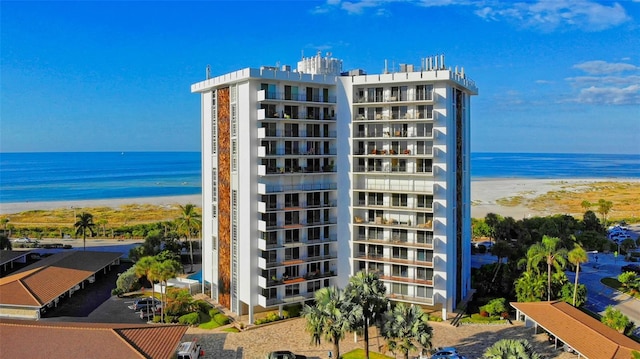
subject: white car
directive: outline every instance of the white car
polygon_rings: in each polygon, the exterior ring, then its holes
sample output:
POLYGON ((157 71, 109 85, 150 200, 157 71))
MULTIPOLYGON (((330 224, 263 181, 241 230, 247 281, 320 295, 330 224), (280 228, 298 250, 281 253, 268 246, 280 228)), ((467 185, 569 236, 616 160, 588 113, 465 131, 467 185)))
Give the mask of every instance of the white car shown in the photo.
POLYGON ((30 243, 32 242, 30 238, 26 237, 21 238, 15 239, 12 241, 15 243, 30 243))
POLYGON ((474 242, 474 247, 477 248, 481 245, 486 247, 486 249, 490 249, 493 247, 494 243, 490 241, 484 241, 482 242, 474 242))

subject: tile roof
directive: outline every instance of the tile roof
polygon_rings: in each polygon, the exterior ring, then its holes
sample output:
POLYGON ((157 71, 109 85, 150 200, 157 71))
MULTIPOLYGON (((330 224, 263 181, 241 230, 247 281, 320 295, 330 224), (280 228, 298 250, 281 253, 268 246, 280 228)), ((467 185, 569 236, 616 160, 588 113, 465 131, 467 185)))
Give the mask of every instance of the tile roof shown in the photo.
POLYGON ((0 337, 3 343, 0 347, 0 357, 5 358, 19 357, 24 358, 87 358, 104 359, 119 358, 173 358, 177 347, 188 328, 182 325, 157 325, 70 323, 37 322, 5 319, 0 319, 0 337))
POLYGON ((631 350, 640 351, 640 344, 604 324, 578 309, 563 301, 554 301, 550 302, 531 302, 527 303, 515 302, 509 304, 523 313, 559 339, 573 348, 587 358, 596 359, 606 359, 631 358, 631 350))
POLYGON ((15 273, 0 279, 0 305, 8 305, 42 307, 75 286, 118 259, 123 254, 115 252, 67 251, 59 253, 43 259, 15 273))

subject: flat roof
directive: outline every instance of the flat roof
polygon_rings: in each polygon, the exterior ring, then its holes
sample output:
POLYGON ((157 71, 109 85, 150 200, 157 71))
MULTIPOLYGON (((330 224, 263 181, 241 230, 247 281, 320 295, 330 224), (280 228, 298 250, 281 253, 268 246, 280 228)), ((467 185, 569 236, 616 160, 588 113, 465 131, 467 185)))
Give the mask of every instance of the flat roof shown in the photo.
POLYGON ((546 330, 587 358, 596 359, 630 359, 632 350, 640 351, 640 343, 636 342, 623 334, 607 326, 596 319, 567 303, 562 301, 543 302, 511 302, 511 306, 517 309, 546 330))
POLYGON ((77 358, 88 357, 100 359, 123 358, 173 358, 176 350, 188 327, 181 325, 114 324, 98 323, 71 323, 37 322, 20 320, 0 319, 0 336, 4 344, 0 350, 2 357, 11 358, 77 358))
POLYGON ((18 258, 23 257, 31 253, 31 251, 20 251, 4 250, 0 250, 0 265, 3 265, 11 262, 18 258))
POLYGON ((0 305, 9 305, 33 307, 41 307, 49 303, 73 287, 119 259, 123 253, 113 252, 74 251, 62 252, 45 258, 24 268, 17 272, 0 279, 0 305))

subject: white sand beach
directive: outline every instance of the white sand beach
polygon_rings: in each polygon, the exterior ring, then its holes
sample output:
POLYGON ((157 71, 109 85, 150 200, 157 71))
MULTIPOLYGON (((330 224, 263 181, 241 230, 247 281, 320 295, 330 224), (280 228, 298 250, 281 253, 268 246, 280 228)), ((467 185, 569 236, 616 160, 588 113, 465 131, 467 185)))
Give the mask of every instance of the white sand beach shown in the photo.
MULTIPOLYGON (((471 198, 472 202, 471 213, 473 218, 484 218, 487 213, 495 213, 504 216, 510 216, 516 219, 539 215, 547 215, 552 213, 535 212, 523 206, 505 206, 497 203, 499 199, 516 196, 520 196, 525 199, 531 199, 551 191, 563 190, 568 185, 576 186, 598 182, 610 181, 627 182, 640 182, 640 179, 614 179, 604 178, 582 179, 523 179, 517 178, 507 179, 501 178, 499 179, 485 179, 472 181, 471 188, 471 198)), ((86 200, 4 203, 0 204, 0 214, 9 214, 32 210, 47 210, 61 208, 117 207, 128 204, 181 205, 190 203, 201 207, 201 195, 186 195, 184 196, 176 196, 86 200)))

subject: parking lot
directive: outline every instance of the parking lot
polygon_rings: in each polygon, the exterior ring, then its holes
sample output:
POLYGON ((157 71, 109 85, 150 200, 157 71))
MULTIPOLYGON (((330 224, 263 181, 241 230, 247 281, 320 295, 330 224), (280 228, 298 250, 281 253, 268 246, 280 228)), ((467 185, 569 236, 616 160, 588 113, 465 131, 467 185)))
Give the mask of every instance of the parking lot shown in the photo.
POLYGON ((60 301, 57 308, 51 309, 42 316, 41 321, 66 322, 122 323, 143 323, 146 321, 141 320, 138 313, 128 308, 129 305, 133 304, 134 299, 130 298, 120 298, 111 295, 111 291, 114 287, 118 274, 127 270, 131 265, 127 263, 122 263, 106 274, 98 274, 96 277, 96 282, 92 284, 85 284, 85 288, 60 301))

